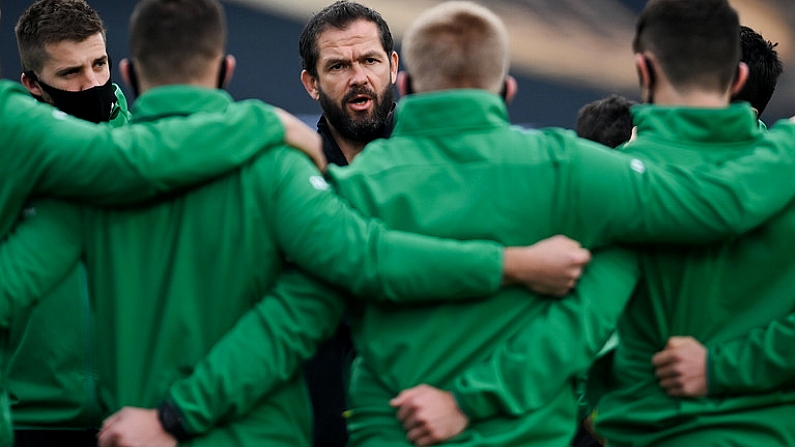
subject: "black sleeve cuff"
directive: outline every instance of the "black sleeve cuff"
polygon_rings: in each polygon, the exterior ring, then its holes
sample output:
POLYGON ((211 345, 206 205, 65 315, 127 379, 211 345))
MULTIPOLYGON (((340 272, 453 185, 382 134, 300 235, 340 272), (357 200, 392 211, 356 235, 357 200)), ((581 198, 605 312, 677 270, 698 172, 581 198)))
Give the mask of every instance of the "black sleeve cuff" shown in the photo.
POLYGON ((165 401, 157 408, 158 418, 164 430, 175 438, 179 442, 184 442, 190 440, 192 437, 185 428, 182 414, 179 409, 171 402, 165 401))

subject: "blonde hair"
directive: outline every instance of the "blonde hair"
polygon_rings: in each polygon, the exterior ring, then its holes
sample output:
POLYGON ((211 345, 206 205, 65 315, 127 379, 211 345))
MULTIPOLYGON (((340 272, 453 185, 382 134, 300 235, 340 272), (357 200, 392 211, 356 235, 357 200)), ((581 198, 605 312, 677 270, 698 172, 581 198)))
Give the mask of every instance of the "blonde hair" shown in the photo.
POLYGON ((418 92, 460 88, 478 88, 497 93, 501 90, 508 71, 510 57, 508 33, 501 19, 485 7, 466 1, 449 1, 441 4, 424 12, 411 24, 404 37, 402 51, 406 68, 411 76, 412 86, 418 92))

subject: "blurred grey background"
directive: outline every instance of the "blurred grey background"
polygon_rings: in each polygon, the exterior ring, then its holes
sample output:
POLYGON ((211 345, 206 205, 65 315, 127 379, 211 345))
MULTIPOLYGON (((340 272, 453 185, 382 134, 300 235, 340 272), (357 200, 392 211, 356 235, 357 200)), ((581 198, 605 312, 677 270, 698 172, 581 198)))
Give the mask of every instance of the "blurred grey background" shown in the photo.
MULTIPOLYGON (((647 0, 492 0, 479 2, 499 13, 509 27, 512 41, 512 73, 519 81, 519 94, 509 109, 514 123, 532 126, 574 126, 578 109, 585 103, 611 93, 619 93, 637 101, 638 91, 631 49, 635 18, 647 0)), ((226 0, 225 5, 229 27, 228 52, 238 57, 238 68, 228 90, 236 99, 259 98, 301 116, 313 125, 320 107, 308 97, 299 80, 300 70, 297 42, 303 23, 315 12, 333 0, 226 0)), ((779 42, 778 50, 785 63, 785 70, 776 93, 763 118, 769 123, 795 114, 795 0, 730 0, 740 14, 741 21, 774 42, 779 42)), ((131 0, 87 0, 103 18, 108 29, 108 48, 114 63, 129 55, 127 40, 127 22, 136 2, 131 0)), ((26 0, 0 0, 0 56, 3 77, 18 80, 20 71, 13 30, 17 18, 32 1, 26 0)), ((408 24, 422 11, 440 2, 433 0, 360 0, 365 4, 379 11, 389 23, 398 44, 408 24)), ((115 66, 113 80, 122 84, 115 66)))

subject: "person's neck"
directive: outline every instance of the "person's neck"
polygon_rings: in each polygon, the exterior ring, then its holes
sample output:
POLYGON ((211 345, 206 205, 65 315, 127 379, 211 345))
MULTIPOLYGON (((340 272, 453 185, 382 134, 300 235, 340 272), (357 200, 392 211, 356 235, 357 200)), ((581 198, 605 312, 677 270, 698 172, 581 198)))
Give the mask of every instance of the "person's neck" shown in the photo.
POLYGON ((334 139, 348 163, 349 163, 363 150, 367 143, 354 141, 351 141, 343 137, 333 126, 329 124, 329 128, 334 139))
POLYGON ((668 106, 676 106, 698 108, 712 108, 716 109, 729 107, 730 102, 730 96, 728 92, 720 93, 712 91, 698 90, 690 90, 683 92, 677 90, 669 87, 667 88, 662 86, 655 91, 654 98, 655 105, 668 106))

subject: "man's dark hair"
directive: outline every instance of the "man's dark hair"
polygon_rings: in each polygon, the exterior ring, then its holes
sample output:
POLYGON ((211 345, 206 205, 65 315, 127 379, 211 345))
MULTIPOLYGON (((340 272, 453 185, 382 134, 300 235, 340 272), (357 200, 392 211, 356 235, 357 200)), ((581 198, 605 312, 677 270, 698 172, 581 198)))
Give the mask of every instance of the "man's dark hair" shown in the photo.
POLYGON ((729 4, 727 0, 651 0, 642 12, 637 23, 633 49, 635 53, 652 52, 670 81, 678 90, 686 90, 696 88, 712 91, 726 91, 735 78, 740 60, 739 36, 739 21, 737 13, 729 4))
POLYGON ((20 17, 15 27, 16 38, 22 65, 24 71, 32 71, 38 73, 43 67, 49 57, 46 51, 46 45, 67 41, 81 42, 101 32, 105 40, 105 27, 99 15, 83 0, 39 0, 31 5, 20 17))
POLYGON ((749 27, 742 26, 740 32, 741 60, 749 66, 749 77, 742 90, 734 96, 734 100, 748 101, 758 111, 759 117, 763 113, 774 92, 779 78, 783 71, 783 64, 775 48, 778 44, 774 44, 769 41, 749 27))
POLYGON ((352 23, 358 20, 364 20, 374 23, 378 28, 382 46, 388 56, 394 51, 394 44, 392 35, 386 22, 378 12, 361 4, 344 0, 340 0, 326 7, 312 17, 302 31, 299 41, 299 50, 301 58, 302 68, 315 78, 318 74, 317 67, 319 52, 317 44, 319 35, 328 28, 345 29, 352 23))
POLYGON ((622 96, 614 95, 594 101, 583 106, 578 113, 576 131, 578 136, 610 147, 615 148, 629 140, 632 132, 633 122, 630 109, 635 103, 622 96))
POLYGON ((223 8, 217 0, 142 0, 136 7, 131 17, 130 26, 130 45, 132 56, 140 65, 137 69, 149 79, 161 83, 183 83, 206 70, 207 63, 223 54, 226 43, 226 21, 223 8))

